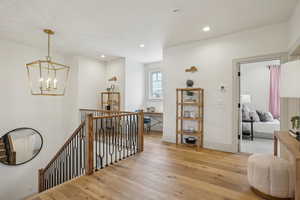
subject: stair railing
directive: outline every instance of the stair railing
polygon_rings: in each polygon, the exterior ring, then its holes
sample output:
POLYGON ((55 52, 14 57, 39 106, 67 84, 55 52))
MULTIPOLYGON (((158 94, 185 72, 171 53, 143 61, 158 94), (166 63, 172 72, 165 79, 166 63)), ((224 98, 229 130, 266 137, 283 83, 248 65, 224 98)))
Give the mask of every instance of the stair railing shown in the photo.
POLYGON ((91 137, 90 141, 95 141, 91 144, 90 150, 92 149, 95 151, 89 151, 89 157, 90 168, 87 169, 89 175, 90 174, 98 170, 113 164, 130 156, 132 156, 139 152, 142 152, 144 147, 143 141, 144 127, 144 116, 143 112, 137 112, 135 113, 117 113, 108 115, 100 116, 94 116, 91 114, 88 115, 89 131, 89 137, 91 137))
POLYGON ((85 174, 86 170, 86 152, 85 154, 86 148, 86 142, 85 137, 86 139, 85 120, 80 125, 66 142, 55 155, 53 158, 45 168, 39 170, 39 192, 49 189, 55 186, 78 176, 85 174))
POLYGON ((86 113, 86 119, 82 121, 80 125, 57 153, 45 168, 39 170, 39 192, 41 192, 79 176, 92 174, 96 171, 142 151, 144 147, 143 137, 144 131, 144 116, 143 112, 134 113, 126 112, 101 112, 97 109, 97 113, 86 113))

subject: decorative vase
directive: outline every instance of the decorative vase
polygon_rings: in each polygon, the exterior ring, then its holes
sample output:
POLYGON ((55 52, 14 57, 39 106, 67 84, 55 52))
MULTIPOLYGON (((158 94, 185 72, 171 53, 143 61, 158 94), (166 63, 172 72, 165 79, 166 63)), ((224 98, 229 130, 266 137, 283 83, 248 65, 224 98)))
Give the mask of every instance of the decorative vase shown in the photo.
POLYGON ((187 80, 186 82, 186 86, 189 87, 193 87, 194 83, 193 80, 187 80))

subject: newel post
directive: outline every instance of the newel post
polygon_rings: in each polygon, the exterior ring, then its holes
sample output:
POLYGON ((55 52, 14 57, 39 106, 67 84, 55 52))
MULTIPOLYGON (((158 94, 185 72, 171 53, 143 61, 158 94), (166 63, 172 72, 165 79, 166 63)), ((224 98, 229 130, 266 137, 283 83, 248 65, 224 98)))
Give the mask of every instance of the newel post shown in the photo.
POLYGON ((94 166, 94 138, 93 118, 93 114, 88 114, 87 117, 87 121, 86 119, 87 124, 87 128, 86 141, 87 145, 85 146, 87 147, 86 152, 86 175, 90 175, 93 174, 94 166))
POLYGON ((138 123, 139 121, 138 128, 138 138, 139 142, 138 145, 139 143, 138 148, 138 152, 143 152, 144 150, 144 114, 143 110, 139 112, 138 115, 138 123))
POLYGON ((43 169, 39 169, 38 174, 38 191, 40 192, 44 191, 44 170, 43 169))

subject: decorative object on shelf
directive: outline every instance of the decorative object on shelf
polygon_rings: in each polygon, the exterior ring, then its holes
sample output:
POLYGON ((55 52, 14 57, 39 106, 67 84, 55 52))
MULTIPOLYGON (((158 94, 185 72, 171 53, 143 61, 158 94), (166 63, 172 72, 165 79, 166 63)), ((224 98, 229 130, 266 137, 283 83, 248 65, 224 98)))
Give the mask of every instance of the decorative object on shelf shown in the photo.
POLYGON ((194 95, 194 93, 192 91, 188 91, 186 92, 187 96, 191 97, 191 100, 192 98, 194 95))
POLYGON ((191 116, 191 115, 190 111, 184 111, 184 117, 186 118, 190 118, 191 116))
POLYGON ((113 83, 110 88, 113 93, 115 90, 115 85, 113 83))
POLYGON ((291 120, 292 124, 292 129, 297 130, 295 131, 299 131, 300 127, 300 116, 294 116, 294 118, 293 116, 291 120))
POLYGON ((120 111, 120 94, 119 92, 115 92, 111 91, 111 88, 107 88, 108 91, 106 92, 101 92, 100 108, 102 109, 114 111, 120 111))
POLYGON ((38 155, 42 148, 43 144, 43 139, 41 135, 37 130, 30 128, 18 128, 11 131, 10 131, 0 138, 0 162, 7 165, 19 165, 24 164, 35 158, 38 155))
POLYGON ((185 140, 186 143, 189 144, 196 144, 197 139, 194 137, 186 137, 185 140))
POLYGON ((26 64, 28 78, 31 90, 31 95, 58 96, 64 96, 66 88, 67 85, 70 68, 69 66, 62 64, 53 61, 50 55, 50 36, 55 34, 51 29, 45 29, 44 31, 48 36, 48 54, 45 59, 34 61, 30 63, 26 64))
MULTIPOLYGON (((193 87, 194 83, 194 81, 192 80, 187 80, 186 83, 186 85, 188 88, 193 87)), ((191 91, 190 90, 190 92, 191 92, 191 91)))
POLYGON ((185 69, 185 73, 186 72, 194 73, 198 71, 197 67, 196 66, 192 66, 189 68, 185 69))
POLYGON ((291 121, 292 125, 292 129, 290 129, 290 134, 298 140, 300 141, 300 116, 296 116, 292 117, 291 121))
POLYGON ((111 77, 113 78, 108 79, 108 81, 112 81, 116 82, 117 81, 117 77, 115 76, 111 77))
POLYGON ((147 112, 155 112, 155 107, 151 106, 152 107, 147 107, 147 112))
MULTIPOLYGON (((192 88, 194 84, 194 81, 192 80, 187 80, 186 83, 187 88, 192 88)), ((191 97, 188 99, 192 99, 194 95, 194 92, 192 91, 188 91, 190 90, 186 91, 187 96, 191 97)))
POLYGON ((195 127, 191 126, 189 126, 186 131, 185 129, 184 132, 194 133, 195 131, 195 127))
POLYGON ((197 99, 195 97, 193 92, 192 91, 193 95, 187 95, 185 99, 184 98, 184 102, 188 103, 192 103, 197 101, 197 99))
POLYGON ((182 145, 180 144, 190 145, 194 147, 198 150, 203 146, 203 139, 204 125, 203 121, 204 111, 204 90, 201 88, 178 88, 176 92, 176 107, 177 105, 176 112, 176 145, 182 145), (186 142, 186 137, 191 137, 195 139, 195 143, 190 143, 186 142), (193 99, 190 99, 190 96, 186 95, 187 91, 193 92, 193 99))
POLYGON ((196 118, 196 113, 192 111, 190 111, 190 117, 192 118, 196 118))
POLYGON ((117 78, 118 77, 114 76, 111 78, 107 80, 110 82, 114 82, 112 83, 111 83, 110 87, 110 91, 114 92, 116 88, 116 84, 117 78))

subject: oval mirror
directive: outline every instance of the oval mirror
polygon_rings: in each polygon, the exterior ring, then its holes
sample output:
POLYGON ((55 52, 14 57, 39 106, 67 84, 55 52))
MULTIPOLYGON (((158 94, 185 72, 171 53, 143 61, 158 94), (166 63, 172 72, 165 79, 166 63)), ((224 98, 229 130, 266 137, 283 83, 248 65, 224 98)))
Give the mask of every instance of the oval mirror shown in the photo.
POLYGON ((17 128, 7 133, 3 136, 0 139, 0 162, 7 165, 20 165, 30 161, 31 160, 40 152, 43 145, 43 139, 41 135, 38 131, 31 128, 17 128))

